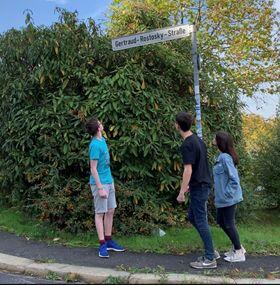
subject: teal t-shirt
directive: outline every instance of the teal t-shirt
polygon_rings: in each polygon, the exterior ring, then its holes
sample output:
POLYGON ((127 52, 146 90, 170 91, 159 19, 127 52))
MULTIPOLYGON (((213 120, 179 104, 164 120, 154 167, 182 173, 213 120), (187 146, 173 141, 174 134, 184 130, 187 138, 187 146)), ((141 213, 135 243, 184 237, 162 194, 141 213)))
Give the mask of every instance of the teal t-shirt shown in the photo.
MULTIPOLYGON (((93 138, 90 143, 89 148, 89 154, 90 160, 98 160, 97 165, 97 170, 101 184, 112 184, 113 180, 110 168, 110 157, 108 148, 105 139, 102 137, 101 139, 93 138)), ((96 183, 91 173, 90 178, 90 183, 91 185, 95 185, 96 183)))

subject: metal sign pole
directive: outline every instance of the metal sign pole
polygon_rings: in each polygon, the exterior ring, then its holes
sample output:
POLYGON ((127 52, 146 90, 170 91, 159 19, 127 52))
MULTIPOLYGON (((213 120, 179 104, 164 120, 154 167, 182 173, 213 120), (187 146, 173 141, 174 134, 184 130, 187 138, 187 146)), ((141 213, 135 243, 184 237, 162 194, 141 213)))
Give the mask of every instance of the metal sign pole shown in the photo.
POLYGON ((196 26, 194 25, 192 34, 191 39, 192 37, 192 57, 194 68, 194 89, 196 104, 195 108, 196 112, 196 124, 197 134, 202 140, 202 133, 201 114, 200 94, 199 89, 199 75, 198 62, 197 45, 196 30, 196 26))

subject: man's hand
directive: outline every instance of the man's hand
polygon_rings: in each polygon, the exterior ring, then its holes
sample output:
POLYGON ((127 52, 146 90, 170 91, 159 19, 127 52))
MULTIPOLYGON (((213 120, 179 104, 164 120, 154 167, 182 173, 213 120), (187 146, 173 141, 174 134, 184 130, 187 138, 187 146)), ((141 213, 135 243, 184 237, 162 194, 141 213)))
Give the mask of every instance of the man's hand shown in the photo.
POLYGON ((181 189, 177 198, 178 203, 182 203, 185 202, 185 192, 186 194, 189 190, 189 187, 185 188, 187 189, 181 189))
POLYGON ((180 192, 184 193, 184 194, 188 192, 189 192, 189 186, 186 187, 188 188, 181 189, 180 192))
POLYGON ((177 198, 178 203, 180 203, 180 204, 184 202, 185 201, 185 197, 184 193, 180 192, 177 198))
POLYGON ((108 196, 107 192, 103 189, 99 189, 98 192, 100 197, 105 199, 109 197, 108 196))

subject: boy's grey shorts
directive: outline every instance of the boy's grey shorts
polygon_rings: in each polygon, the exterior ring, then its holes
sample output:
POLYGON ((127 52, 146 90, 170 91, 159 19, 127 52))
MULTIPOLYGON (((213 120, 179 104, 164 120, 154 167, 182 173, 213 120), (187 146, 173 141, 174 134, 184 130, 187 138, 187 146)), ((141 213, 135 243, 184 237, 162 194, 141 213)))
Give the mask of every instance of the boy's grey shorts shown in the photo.
POLYGON ((101 198, 99 195, 96 185, 90 185, 93 196, 95 213, 99 214, 103 213, 107 213, 109 209, 115 209, 117 206, 116 202, 115 189, 114 184, 102 184, 103 188, 108 194, 108 198, 101 198))

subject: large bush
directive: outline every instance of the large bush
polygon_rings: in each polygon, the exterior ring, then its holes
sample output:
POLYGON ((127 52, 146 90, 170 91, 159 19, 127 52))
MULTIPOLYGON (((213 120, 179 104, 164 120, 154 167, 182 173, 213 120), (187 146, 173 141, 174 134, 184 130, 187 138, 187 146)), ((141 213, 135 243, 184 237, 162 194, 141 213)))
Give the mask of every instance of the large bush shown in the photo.
MULTIPOLYGON (((180 144, 180 138, 174 130, 174 116, 180 110, 194 110, 195 102, 193 93, 192 68, 189 39, 166 44, 143 47, 116 53, 111 50, 110 38, 100 33, 91 19, 86 23, 77 21, 77 14, 61 11, 60 21, 49 27, 37 27, 28 20, 27 27, 20 30, 11 30, 0 36, 0 83, 1 89, 0 138, 2 146, 0 155, 1 183, 1 201, 8 204, 19 205, 42 220, 74 232, 93 229, 92 200, 88 185, 89 168, 88 163, 88 145, 90 138, 84 131, 85 119, 94 115, 98 116, 105 126, 112 159, 112 168, 118 194, 118 208, 116 222, 116 230, 129 233, 140 232, 147 233, 156 225, 171 225, 184 220, 184 213, 175 200, 179 187, 182 168, 178 148, 180 144)), ((213 75, 218 72, 225 72, 222 67, 213 65, 205 66, 201 73, 202 112, 204 137, 213 158, 214 151, 211 147, 212 133, 218 129, 229 130, 239 142, 241 121, 236 90, 231 83, 218 82, 213 75)))
POLYGON ((263 140, 262 147, 256 154, 254 158, 255 168, 253 172, 255 175, 255 187, 270 201, 270 207, 280 207, 280 143, 280 104, 278 107, 278 112, 272 129, 269 136, 265 136, 261 139, 263 140))

